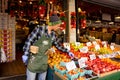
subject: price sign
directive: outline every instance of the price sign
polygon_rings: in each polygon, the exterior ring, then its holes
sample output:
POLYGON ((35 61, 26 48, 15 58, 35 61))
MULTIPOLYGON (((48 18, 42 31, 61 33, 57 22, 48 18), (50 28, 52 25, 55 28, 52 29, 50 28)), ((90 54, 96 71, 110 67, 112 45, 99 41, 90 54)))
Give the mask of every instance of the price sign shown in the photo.
POLYGON ((55 48, 51 48, 50 50, 55 53, 55 48))
POLYGON ((100 50, 100 45, 95 45, 95 49, 97 50, 100 50))
POLYGON ((90 55, 89 55, 91 60, 92 60, 96 59, 96 55, 94 54, 90 55))
POLYGON ((88 60, 87 57, 83 57, 79 59, 78 62, 80 68, 82 68, 86 67, 86 66, 85 62, 88 60))
POLYGON ((80 48, 80 52, 85 53, 89 52, 88 51, 88 47, 86 46, 82 47, 84 48, 80 48))
POLYGON ((117 52, 120 56, 120 51, 118 51, 117 52))
POLYGON ((101 60, 103 57, 102 55, 98 55, 98 56, 101 60))
POLYGON ((73 61, 69 62, 67 62, 66 65, 66 67, 68 71, 72 70, 76 68, 75 62, 73 61))
POLYGON ((110 46, 111 50, 114 50, 116 48, 112 45, 110 46))
POLYGON ((107 47, 107 41, 102 41, 102 45, 105 47, 107 47))
POLYGON ((75 45, 78 46, 80 45, 80 42, 75 42, 75 45))
POLYGON ((93 44, 91 42, 87 42, 86 44, 87 46, 91 46, 93 44))
POLYGON ((68 49, 69 51, 70 49, 70 43, 63 43, 64 47, 68 49))
POLYGON ((115 43, 111 43, 111 45, 115 46, 115 43))
POLYGON ((95 41, 91 42, 95 45, 97 45, 97 42, 95 41))

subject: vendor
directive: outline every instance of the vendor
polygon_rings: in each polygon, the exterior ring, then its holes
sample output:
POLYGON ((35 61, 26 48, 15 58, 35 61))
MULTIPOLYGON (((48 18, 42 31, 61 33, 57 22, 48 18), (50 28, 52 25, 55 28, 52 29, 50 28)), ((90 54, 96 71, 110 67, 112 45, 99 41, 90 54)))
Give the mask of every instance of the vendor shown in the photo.
MULTIPOLYGON (((46 52, 49 49, 54 45, 57 49, 62 51, 68 53, 70 57, 74 57, 74 54, 68 50, 69 49, 63 47, 63 46, 60 45, 63 43, 60 43, 59 38, 58 39, 55 33, 56 32, 60 29, 60 26, 61 22, 58 16, 56 15, 58 14, 52 14, 51 18, 50 16, 50 21, 48 26, 44 25, 43 26, 37 25, 37 27, 35 27, 35 28, 28 37, 23 48, 24 54, 22 57, 24 63, 27 64, 27 69, 26 74, 27 72, 26 76, 27 74, 27 80, 35 80, 36 78, 36 74, 40 75, 38 76, 38 80, 46 80, 46 75, 48 66, 47 62, 48 58, 46 52)), ((52 80, 51 78, 50 80, 52 80)))

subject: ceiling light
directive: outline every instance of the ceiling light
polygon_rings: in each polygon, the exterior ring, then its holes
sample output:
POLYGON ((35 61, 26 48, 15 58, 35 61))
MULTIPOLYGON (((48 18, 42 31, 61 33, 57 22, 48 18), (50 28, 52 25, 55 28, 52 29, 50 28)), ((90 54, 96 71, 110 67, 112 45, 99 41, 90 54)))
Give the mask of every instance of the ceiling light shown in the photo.
POLYGON ((116 16, 115 19, 120 19, 120 16, 116 16))
POLYGON ((52 1, 50 1, 50 4, 52 4, 52 1))
POLYGON ((19 3, 22 3, 22 1, 20 0, 19 3))
POLYGON ((32 4, 31 0, 29 3, 30 4, 32 4))

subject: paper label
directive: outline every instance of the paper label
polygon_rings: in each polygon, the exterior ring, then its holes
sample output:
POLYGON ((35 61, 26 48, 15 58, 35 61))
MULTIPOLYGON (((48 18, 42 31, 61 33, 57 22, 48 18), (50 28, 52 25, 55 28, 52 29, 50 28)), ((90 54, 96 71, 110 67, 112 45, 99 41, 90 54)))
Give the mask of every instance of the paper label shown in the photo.
POLYGON ((93 44, 91 42, 87 42, 86 44, 87 46, 91 46, 93 44))
POLYGON ((80 45, 80 42, 75 42, 75 45, 78 46, 80 45))
POLYGON ((102 45, 105 47, 107 47, 107 41, 102 41, 102 45))
POLYGON ((68 71, 72 70, 76 68, 75 62, 73 61, 69 62, 67 62, 66 65, 66 67, 68 71))
POLYGON ((110 47, 112 51, 113 49, 114 51, 115 47, 111 45, 110 47))
POLYGON ((97 50, 100 50, 100 45, 95 45, 95 49, 97 50))
POLYGON ((80 52, 85 53, 89 52, 88 51, 88 47, 86 46, 82 47, 84 48, 80 48, 80 52))
POLYGON ((63 43, 64 47, 68 49, 69 51, 70 49, 70 43, 63 43))
POLYGON ((101 60, 103 57, 102 55, 98 55, 98 56, 101 60))
POLYGON ((95 45, 97 45, 97 42, 95 41, 91 42, 95 45))
POLYGON ((87 57, 83 57, 79 59, 78 62, 80 68, 82 68, 86 67, 86 66, 85 62, 88 60, 87 57))
POLYGON ((91 60, 92 60, 96 59, 96 55, 94 54, 90 55, 89 55, 91 60))

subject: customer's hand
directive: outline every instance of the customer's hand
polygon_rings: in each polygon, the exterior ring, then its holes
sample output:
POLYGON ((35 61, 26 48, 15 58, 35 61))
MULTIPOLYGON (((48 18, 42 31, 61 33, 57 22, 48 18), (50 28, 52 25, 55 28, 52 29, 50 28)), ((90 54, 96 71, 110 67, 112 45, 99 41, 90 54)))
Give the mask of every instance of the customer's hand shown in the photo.
POLYGON ((71 52, 69 52, 69 56, 72 58, 74 58, 74 54, 71 52))
POLYGON ((25 64, 27 64, 28 60, 28 56, 24 55, 23 54, 22 59, 25 64))

